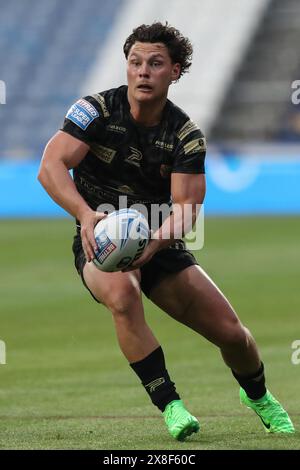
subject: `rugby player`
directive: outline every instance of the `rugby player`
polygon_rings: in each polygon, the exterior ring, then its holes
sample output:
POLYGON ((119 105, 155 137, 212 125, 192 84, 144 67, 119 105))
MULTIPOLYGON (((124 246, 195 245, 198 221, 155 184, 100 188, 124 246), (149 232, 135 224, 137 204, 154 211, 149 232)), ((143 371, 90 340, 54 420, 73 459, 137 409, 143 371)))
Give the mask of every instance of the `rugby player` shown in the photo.
MULTIPOLYGON (((175 27, 157 22, 150 25, 139 25, 127 38, 123 48, 127 64, 127 84, 82 98, 73 105, 67 113, 62 129, 56 133, 46 146, 39 173, 39 180, 51 197, 77 220, 77 229, 73 245, 75 264, 84 284, 95 299, 103 304, 111 311, 120 348, 153 402, 163 414, 169 433, 179 441, 199 430, 199 422, 185 407, 168 373, 162 348, 145 320, 142 299, 142 292, 171 317, 203 336, 219 348, 224 361, 239 384, 241 402, 256 412, 268 432, 279 433, 294 433, 294 427, 287 413, 266 388, 265 383, 264 367, 255 342, 250 332, 240 321, 228 300, 198 264, 192 253, 187 250, 183 241, 178 239, 176 229, 182 222, 178 213, 172 212, 156 230, 142 257, 126 272, 105 273, 96 268, 92 261, 95 256, 96 244, 93 231, 95 224, 105 216, 104 211, 98 211, 99 206, 108 203, 118 210, 120 196, 128 196, 128 206, 138 203, 148 206, 172 202, 176 207, 196 206, 203 203, 205 192, 205 140, 201 131, 185 112, 167 99, 169 86, 178 81, 191 65, 192 45, 175 27), (170 226, 171 230, 166 240, 166 231, 170 226), (73 168, 73 179, 68 172, 73 168)), ((193 223, 198 211, 193 210, 193 223)))

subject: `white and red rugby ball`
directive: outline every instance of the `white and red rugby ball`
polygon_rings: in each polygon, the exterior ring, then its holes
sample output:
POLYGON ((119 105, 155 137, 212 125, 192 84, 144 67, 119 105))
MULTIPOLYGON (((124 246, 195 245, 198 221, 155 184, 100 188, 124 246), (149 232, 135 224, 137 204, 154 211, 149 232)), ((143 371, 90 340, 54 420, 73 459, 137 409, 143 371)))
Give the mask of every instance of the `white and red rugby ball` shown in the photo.
POLYGON ((138 210, 130 209, 122 209, 111 213, 105 218, 98 222, 94 228, 94 232, 97 248, 93 262, 99 270, 107 272, 113 272, 120 271, 129 266, 140 257, 148 244, 150 233, 149 226, 146 218, 138 210))

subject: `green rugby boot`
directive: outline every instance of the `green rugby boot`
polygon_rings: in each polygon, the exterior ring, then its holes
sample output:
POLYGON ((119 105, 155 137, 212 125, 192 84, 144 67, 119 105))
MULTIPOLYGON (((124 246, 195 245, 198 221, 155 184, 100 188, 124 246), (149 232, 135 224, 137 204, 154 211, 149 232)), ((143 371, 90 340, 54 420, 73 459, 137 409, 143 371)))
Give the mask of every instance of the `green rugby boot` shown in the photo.
POLYGON ((166 424, 170 434, 176 439, 180 441, 184 441, 186 437, 190 436, 193 433, 199 432, 200 426, 198 420, 187 411, 184 406, 182 400, 172 400, 166 407, 163 413, 166 424))
POLYGON ((260 418, 265 428, 266 432, 273 433, 294 433, 295 431, 293 424, 288 414, 281 405, 272 395, 268 390, 262 398, 255 400, 251 400, 247 395, 243 388, 240 388, 240 399, 241 403, 252 409, 260 418))

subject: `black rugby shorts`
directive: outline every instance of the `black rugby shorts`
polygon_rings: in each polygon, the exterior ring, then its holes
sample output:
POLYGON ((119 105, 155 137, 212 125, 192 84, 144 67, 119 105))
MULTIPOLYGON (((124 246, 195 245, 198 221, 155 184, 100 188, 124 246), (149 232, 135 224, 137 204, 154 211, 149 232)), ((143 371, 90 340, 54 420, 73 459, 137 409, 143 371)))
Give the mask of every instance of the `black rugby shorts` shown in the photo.
MULTIPOLYGON (((186 249, 184 242, 180 240, 169 247, 161 250, 154 255, 150 261, 140 268, 141 274, 141 289, 148 298, 152 289, 155 286, 163 279, 169 275, 179 272, 192 265, 197 265, 198 263, 192 253, 186 249)), ((75 266, 85 286, 89 291, 95 300, 97 300, 93 295, 86 285, 83 276, 83 271, 86 261, 81 241, 80 233, 77 233, 74 237, 72 248, 74 255, 75 266)))

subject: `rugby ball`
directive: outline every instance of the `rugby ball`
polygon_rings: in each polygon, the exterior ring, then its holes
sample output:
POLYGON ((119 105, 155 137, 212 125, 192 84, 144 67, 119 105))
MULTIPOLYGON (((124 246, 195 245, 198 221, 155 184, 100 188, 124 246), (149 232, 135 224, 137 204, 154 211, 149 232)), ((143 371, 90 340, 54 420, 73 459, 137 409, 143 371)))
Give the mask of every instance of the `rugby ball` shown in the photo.
POLYGON ((149 241, 149 236, 150 232, 147 220, 139 211, 132 209, 122 209, 111 213, 105 218, 98 222, 94 229, 95 240, 97 244, 97 248, 93 262, 98 269, 107 272, 116 272, 128 267, 142 255, 149 241))

